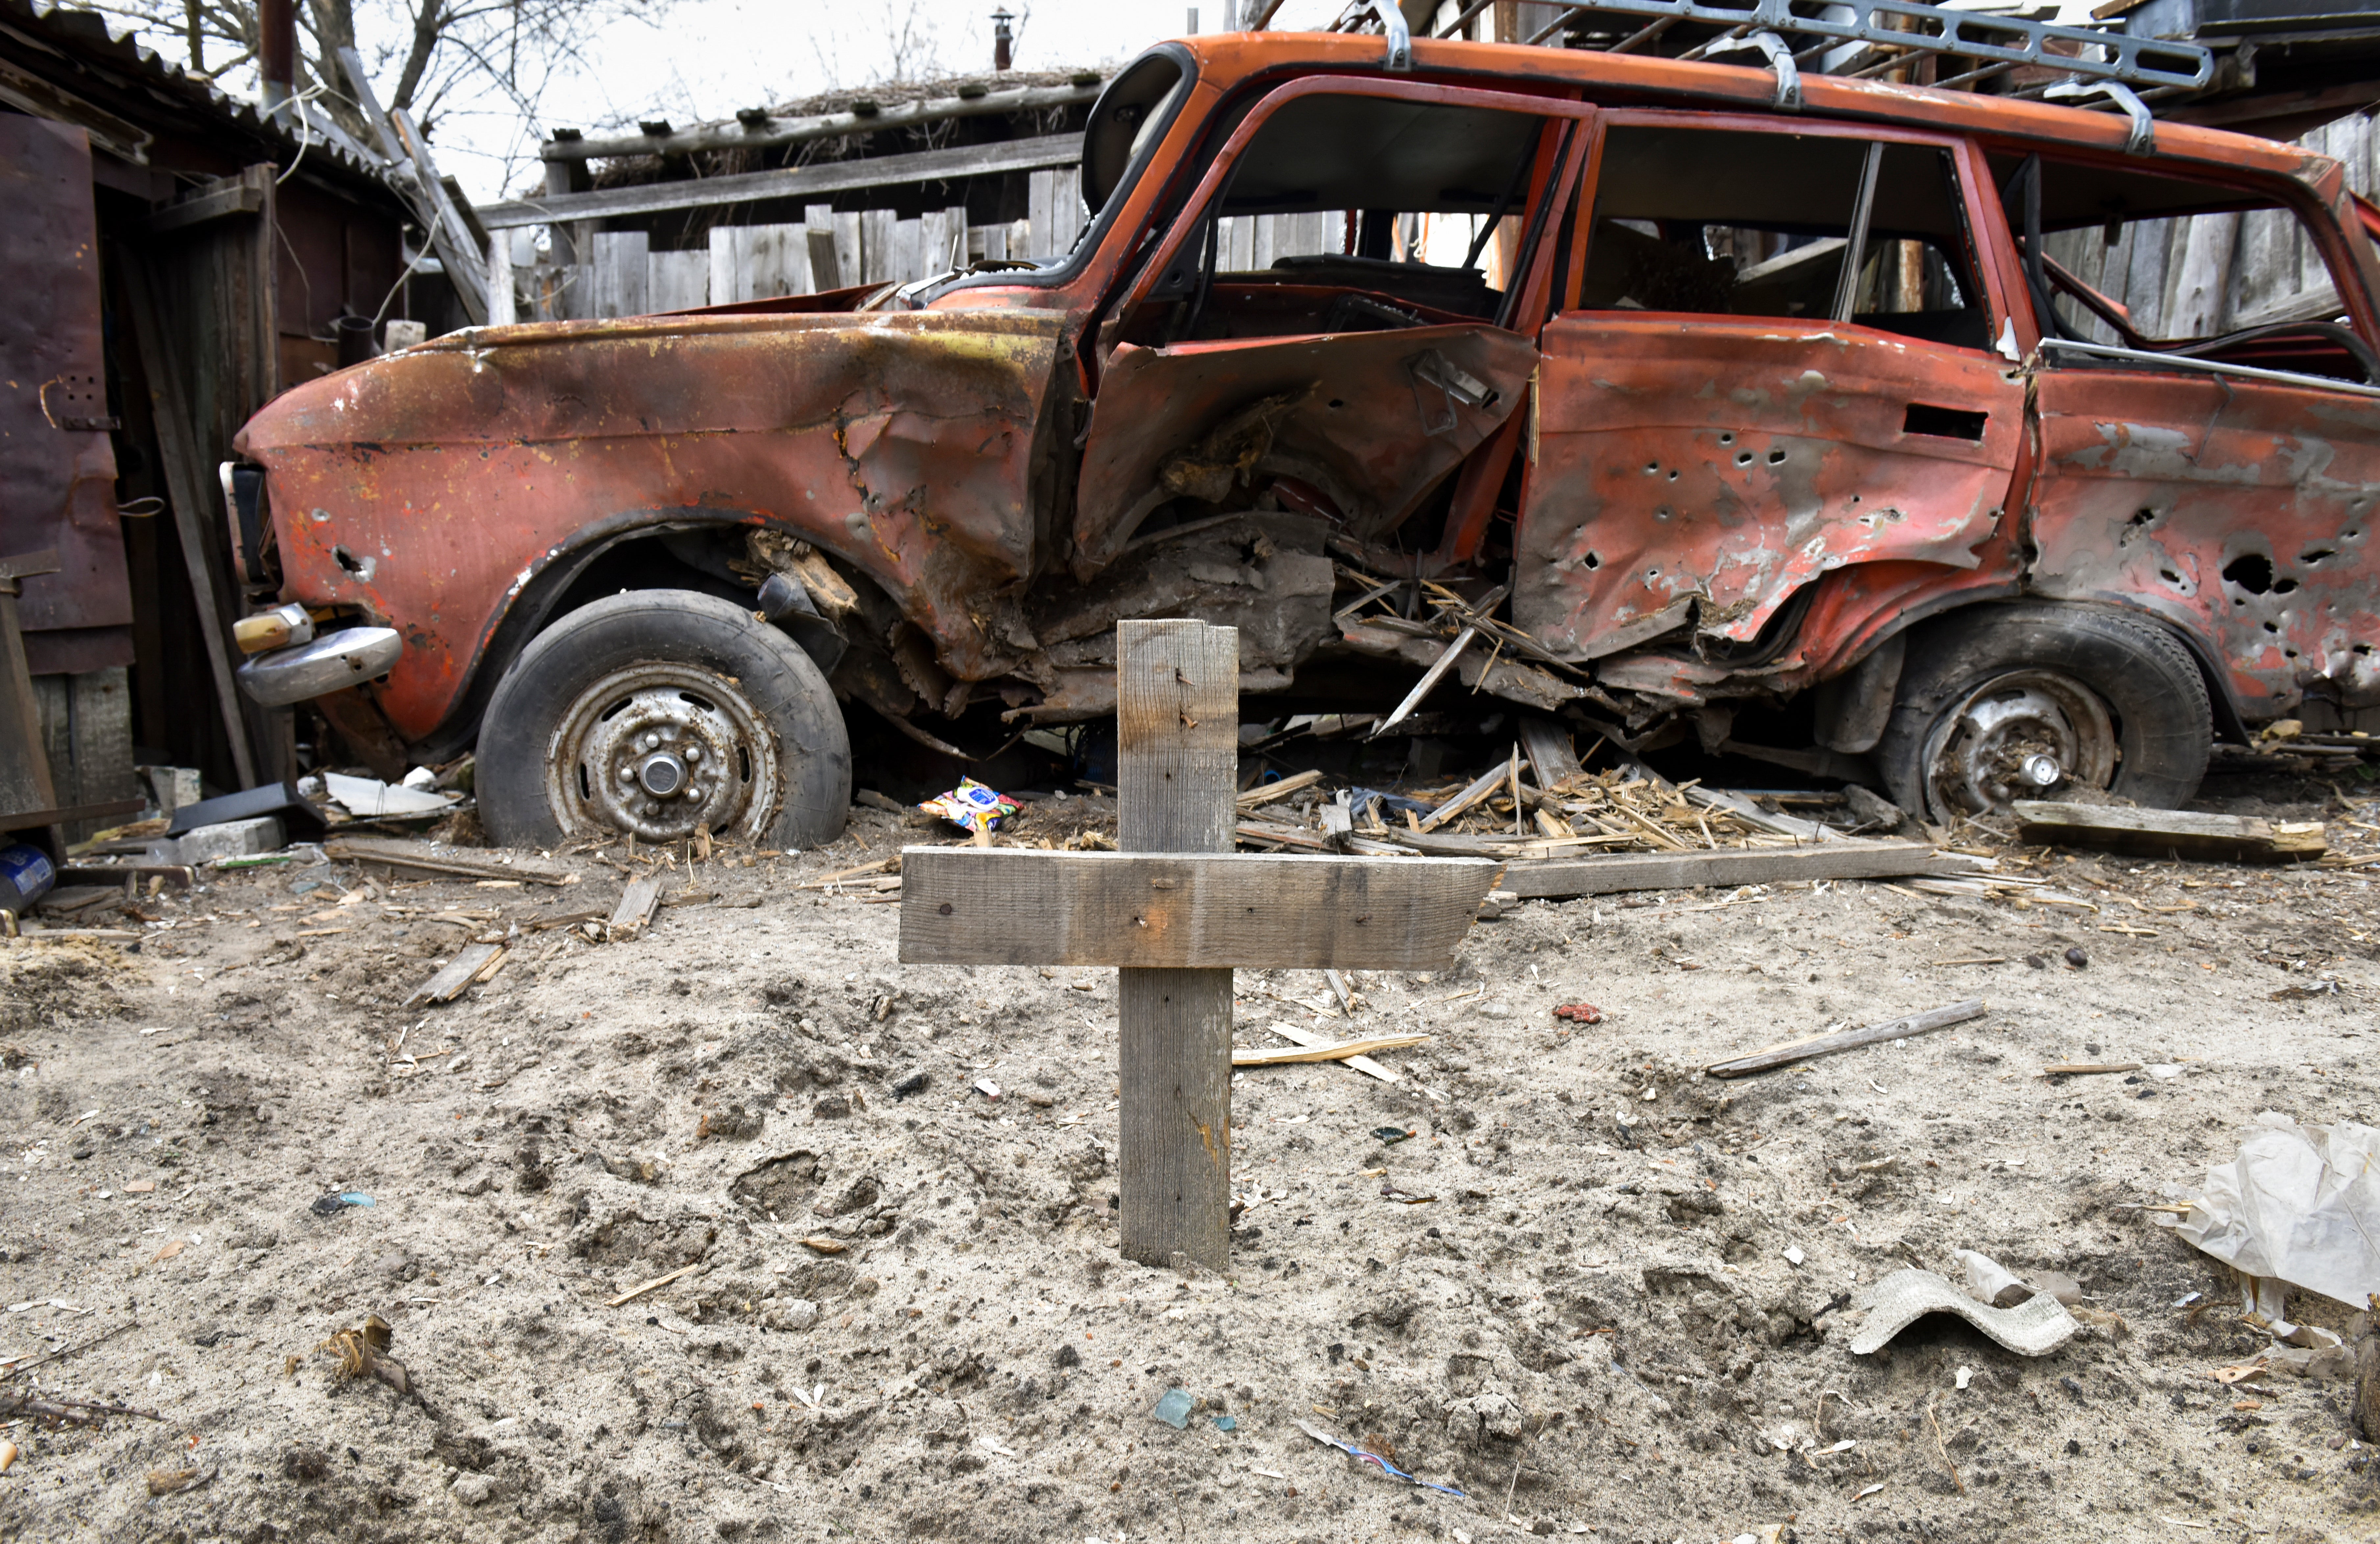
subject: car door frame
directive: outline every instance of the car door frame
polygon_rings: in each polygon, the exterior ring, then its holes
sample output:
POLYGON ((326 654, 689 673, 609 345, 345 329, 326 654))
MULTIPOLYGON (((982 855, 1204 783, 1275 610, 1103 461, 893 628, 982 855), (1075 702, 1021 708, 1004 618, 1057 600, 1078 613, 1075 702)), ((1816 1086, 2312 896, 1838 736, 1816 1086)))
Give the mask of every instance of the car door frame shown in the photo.
MULTIPOLYGON (((1976 598, 2016 592, 2022 580, 2010 515, 2030 478, 2032 454, 2026 412, 2021 405, 2014 419, 2016 436, 1996 528, 1974 546, 1973 568, 1891 558, 1851 561, 1815 574, 1796 586, 1813 591, 1791 671, 1813 681, 1847 668, 1885 637, 1920 617, 1976 598)), ((1988 336, 2006 341, 2010 324, 2022 325, 1998 242, 2004 235, 1982 204, 1998 201, 1988 165, 1973 138, 1959 131, 1846 120, 1784 118, 1772 115, 1653 106, 1609 108, 1601 115, 1596 174, 1578 191, 1579 238, 1572 243, 1572 272, 1564 277, 1568 296, 1577 296, 1588 258, 1605 145, 1614 128, 1651 125, 1695 131, 1769 133, 1930 148, 1948 154, 1988 336)), ((1522 496, 1522 519, 1525 522, 1532 483, 1539 477, 1539 424, 1533 415, 1522 496)), ((1986 349, 2011 373, 2020 363, 1997 345, 1986 349)), ((1716 663, 1691 672, 1713 681, 1730 672, 1716 663)), ((1879 332, 1854 321, 1823 324, 1879 332)), ((1903 338, 1912 347, 1958 347, 1903 338)), ((1636 640, 1597 653, 1619 653, 1636 640)), ((1592 312, 1622 318, 1629 312, 1592 312)))
MULTIPOLYGON (((1263 94, 1235 124, 1138 264, 1125 268, 1108 298, 1095 309, 1086 326, 1093 345, 1085 351, 1091 411, 1083 436, 1085 468, 1099 433, 1099 393, 1119 344, 1113 330, 1145 303, 1205 230, 1213 203, 1224 191, 1242 154, 1272 116, 1292 103, 1312 95, 1359 96, 1521 113, 1570 125, 1567 138, 1540 144, 1525 203, 1519 278, 1507 288, 1500 319, 1483 323, 1534 343, 1549 304, 1556 253, 1563 245, 1555 223, 1583 186, 1587 168, 1601 148, 1603 109, 1578 97, 1395 79, 1323 73, 1309 75, 1278 85, 1263 94)), ((1454 530, 1481 460, 1508 441, 1512 427, 1528 408, 1532 389, 1515 393, 1511 410, 1454 470, 1456 507, 1450 511, 1449 531, 1454 530)), ((1079 503, 1079 487, 1071 538, 1078 553, 1090 544, 1091 532, 1079 503)), ((1304 341, 1329 346, 1330 334, 1293 334, 1253 342, 1289 345, 1304 341)))

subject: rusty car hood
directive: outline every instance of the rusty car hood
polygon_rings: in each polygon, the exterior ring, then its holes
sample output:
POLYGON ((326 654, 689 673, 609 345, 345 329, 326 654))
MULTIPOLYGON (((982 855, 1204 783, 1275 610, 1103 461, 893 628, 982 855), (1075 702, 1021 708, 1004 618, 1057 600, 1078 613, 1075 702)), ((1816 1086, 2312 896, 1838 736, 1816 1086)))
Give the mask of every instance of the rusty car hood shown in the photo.
POLYGON ((879 582, 961 678, 981 679, 1018 647, 1031 647, 1013 600, 1037 562, 1030 469, 1067 318, 1058 313, 977 310, 858 314, 686 315, 469 330, 291 389, 242 429, 236 448, 266 467, 287 598, 353 609, 403 631, 407 650, 379 695, 398 733, 418 740, 445 720, 515 601, 547 568, 632 530, 710 524, 781 525, 879 582))

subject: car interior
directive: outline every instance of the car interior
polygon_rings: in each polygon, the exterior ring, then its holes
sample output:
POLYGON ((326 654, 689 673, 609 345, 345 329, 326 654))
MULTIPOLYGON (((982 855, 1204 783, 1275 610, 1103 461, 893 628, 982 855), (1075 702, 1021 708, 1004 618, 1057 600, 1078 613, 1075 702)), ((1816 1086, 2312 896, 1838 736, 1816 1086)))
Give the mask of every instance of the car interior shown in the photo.
POLYGON ((1568 126, 1524 112, 1360 95, 1318 93, 1288 102, 1266 120, 1237 159, 1218 200, 1205 212, 1197 234, 1184 243, 1119 336, 1141 344, 1384 330, 1466 322, 1500 322, 1508 298, 1501 280, 1531 216, 1529 185, 1549 132, 1559 140, 1568 126), (1266 217, 1299 217, 1322 249, 1247 265, 1234 225, 1266 217))
POLYGON ((1992 346, 1950 156, 1937 146, 1883 144, 1848 316, 1834 318, 1871 143, 1847 137, 1618 123, 1607 130, 1580 308, 1843 321, 1930 342, 1978 349, 1992 346))

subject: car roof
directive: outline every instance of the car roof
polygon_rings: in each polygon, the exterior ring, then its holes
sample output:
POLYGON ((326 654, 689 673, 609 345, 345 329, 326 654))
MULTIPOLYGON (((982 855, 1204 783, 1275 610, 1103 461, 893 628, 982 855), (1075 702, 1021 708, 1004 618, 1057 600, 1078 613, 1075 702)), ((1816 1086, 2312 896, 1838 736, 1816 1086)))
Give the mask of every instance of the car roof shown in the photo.
MULTIPOLYGON (((1862 119, 1920 129, 1976 135, 1998 141, 2124 153, 2131 127, 2125 115, 1995 95, 1805 73, 1801 78, 1803 105, 1798 115, 1782 114, 1775 105, 1776 78, 1767 68, 1533 45, 1415 38, 1413 44, 1414 78, 1540 91, 1575 88, 1598 101, 1617 93, 1623 104, 1770 114, 1822 120, 1862 119)), ((1202 84, 1222 91, 1251 79, 1316 70, 1378 73, 1383 66, 1386 40, 1378 34, 1269 32, 1196 35, 1175 41, 1196 59, 1202 84)), ((2297 146, 2245 135, 2160 120, 2152 159, 2197 163, 2235 176, 2241 171, 2284 176, 2312 187, 2326 183, 2339 173, 2337 162, 2297 146)))

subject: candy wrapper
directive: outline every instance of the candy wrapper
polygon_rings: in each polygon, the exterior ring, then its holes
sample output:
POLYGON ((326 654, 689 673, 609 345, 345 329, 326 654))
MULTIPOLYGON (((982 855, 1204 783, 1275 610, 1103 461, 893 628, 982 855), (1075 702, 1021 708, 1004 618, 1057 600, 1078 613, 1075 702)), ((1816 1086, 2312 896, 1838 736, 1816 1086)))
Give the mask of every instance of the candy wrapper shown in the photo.
POLYGON ((996 828, 1002 821, 1018 812, 1019 803, 969 779, 963 779, 956 788, 918 806, 920 812, 938 816, 972 832, 986 832, 996 828))

